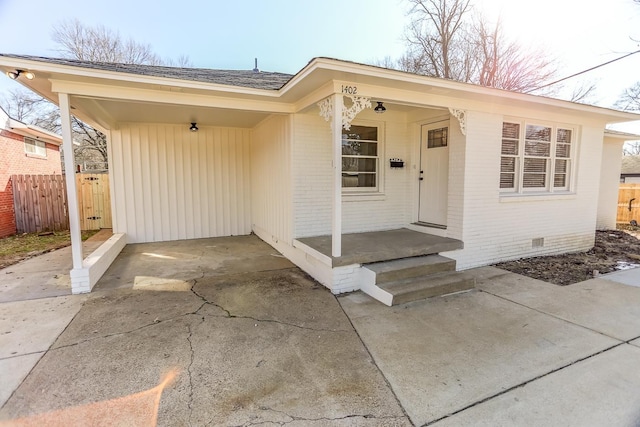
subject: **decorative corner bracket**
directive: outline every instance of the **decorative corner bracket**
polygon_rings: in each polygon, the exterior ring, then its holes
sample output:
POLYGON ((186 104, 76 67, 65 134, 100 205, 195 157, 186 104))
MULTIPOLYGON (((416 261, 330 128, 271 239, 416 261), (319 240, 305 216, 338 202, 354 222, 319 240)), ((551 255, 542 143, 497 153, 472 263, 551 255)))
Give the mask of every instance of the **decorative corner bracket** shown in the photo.
POLYGON ((451 115, 452 115, 458 120, 460 128, 462 134, 466 136, 466 112, 463 110, 456 109, 452 108, 449 108, 449 111, 451 115))
MULTIPOLYGON (((360 112, 366 108, 371 108, 371 103, 370 98, 359 96, 346 95, 352 102, 350 107, 343 106, 342 111, 342 127, 346 130, 350 130, 351 123, 360 112)), ((333 105, 332 98, 329 97, 317 103, 320 110, 320 115, 328 122, 333 116, 333 105)))
POLYGON ((320 110, 320 116, 321 116, 327 121, 331 120, 331 119, 333 115, 333 103, 331 97, 329 97, 317 103, 318 106, 320 110))
POLYGON ((366 108, 371 108, 371 103, 370 98, 366 97, 348 95, 347 97, 351 99, 352 105, 348 108, 343 106, 342 117, 342 125, 345 130, 350 130, 351 123, 354 119, 360 112, 366 108))

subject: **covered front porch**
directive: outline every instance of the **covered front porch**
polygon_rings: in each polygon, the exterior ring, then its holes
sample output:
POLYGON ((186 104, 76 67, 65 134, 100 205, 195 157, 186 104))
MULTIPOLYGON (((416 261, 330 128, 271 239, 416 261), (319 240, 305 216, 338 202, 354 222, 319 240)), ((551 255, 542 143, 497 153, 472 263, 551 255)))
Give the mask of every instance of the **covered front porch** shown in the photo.
POLYGON ((337 267, 355 264, 367 264, 398 259, 422 256, 455 250, 463 248, 463 242, 459 240, 416 231, 405 228, 392 230, 346 234, 342 235, 342 255, 338 257, 331 256, 332 236, 321 236, 301 238, 294 241, 294 247, 305 248, 329 259, 332 267, 337 267))
POLYGON ((304 263, 297 262, 314 277, 331 289, 333 293, 341 293, 359 289, 388 306, 426 298, 470 290, 475 286, 475 279, 466 273, 456 271, 456 260, 440 254, 462 249, 464 245, 462 241, 405 228, 389 230, 346 234, 341 236, 341 256, 332 256, 332 236, 327 235, 295 239, 293 243, 294 248, 303 253, 304 263))

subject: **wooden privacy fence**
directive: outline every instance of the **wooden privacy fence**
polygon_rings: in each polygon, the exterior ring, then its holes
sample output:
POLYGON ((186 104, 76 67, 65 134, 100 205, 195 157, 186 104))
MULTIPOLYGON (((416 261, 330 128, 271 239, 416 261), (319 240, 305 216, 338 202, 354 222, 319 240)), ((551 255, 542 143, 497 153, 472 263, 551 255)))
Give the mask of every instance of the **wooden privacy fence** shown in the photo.
POLYGON ((12 181, 16 227, 18 233, 68 230, 69 226, 66 196, 66 186, 62 175, 12 175, 12 181))
MULTIPOLYGON (((12 175, 14 206, 17 232, 22 233, 69 230, 69 225, 65 180, 63 175, 12 175)), ((79 205, 80 225, 82 230, 91 230, 112 227, 110 204, 109 179, 107 174, 76 174, 77 197, 79 205)))
POLYGON ((640 225, 640 184, 626 184, 620 184, 619 191, 617 215, 617 223, 629 224, 633 220, 637 221, 640 225))
POLYGON ((109 175, 106 173, 90 174, 84 173, 78 173, 76 176, 76 183, 78 194, 81 230, 94 230, 104 228, 111 228, 112 224, 109 183, 109 175))

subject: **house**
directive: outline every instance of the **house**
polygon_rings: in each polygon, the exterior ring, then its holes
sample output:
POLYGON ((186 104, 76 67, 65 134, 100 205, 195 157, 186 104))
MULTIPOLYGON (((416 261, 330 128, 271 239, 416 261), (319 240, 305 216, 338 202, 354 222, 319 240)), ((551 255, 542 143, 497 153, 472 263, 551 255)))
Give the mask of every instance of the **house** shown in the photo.
POLYGON ((640 155, 630 155, 628 156, 623 156, 621 165, 620 178, 620 183, 640 183, 640 155))
POLYGON ((46 175, 61 174, 60 146, 63 139, 58 135, 37 126, 28 125, 17 120, 10 118, 4 110, 0 107, 0 238, 16 234, 16 226, 11 175, 46 175))
MULTIPOLYGON (((70 146, 70 113, 107 134, 114 235, 99 252, 84 260, 73 217, 78 213, 70 199, 74 268, 71 273, 74 292, 88 292, 125 243, 153 242, 254 233, 335 293, 361 289, 389 304, 389 293, 377 283, 385 273, 378 262, 401 259, 405 262, 439 253, 454 263, 456 271, 516 258, 585 250, 593 245, 596 226, 615 227, 615 205, 599 205, 600 197, 618 187, 618 179, 601 179, 601 168, 620 159, 621 140, 605 141, 606 125, 639 120, 636 114, 445 80, 328 58, 315 58, 295 75, 267 72, 194 69, 103 63, 0 54, 0 68, 33 91, 61 105, 64 144, 70 146), (36 76, 32 79, 21 78, 26 71, 36 76)), ((74 180, 67 180, 69 194, 73 194, 74 180)))

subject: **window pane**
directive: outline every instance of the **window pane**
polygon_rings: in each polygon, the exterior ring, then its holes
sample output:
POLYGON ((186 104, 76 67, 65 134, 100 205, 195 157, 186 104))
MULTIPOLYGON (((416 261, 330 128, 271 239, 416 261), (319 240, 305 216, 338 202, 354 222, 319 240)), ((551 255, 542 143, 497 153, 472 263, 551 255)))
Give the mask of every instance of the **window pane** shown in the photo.
POLYGON ((502 135, 503 138, 515 139, 519 139, 520 129, 520 125, 516 123, 511 123, 503 122, 503 126, 502 135))
POLYGON ((526 134, 525 139, 528 140, 540 141, 551 142, 551 128, 543 126, 535 125, 526 125, 526 134))
POLYGON ((565 160, 556 160, 555 167, 555 172, 556 174, 561 173, 567 173, 567 161, 565 160))
POLYGON ((515 184, 515 174, 511 173, 501 173, 500 176, 500 188, 514 188, 515 184))
POLYGON ((26 153, 39 155, 40 156, 46 157, 46 146, 45 142, 29 138, 24 138, 24 148, 26 153))
POLYGON ((556 147, 556 157, 569 158, 570 156, 570 150, 571 146, 567 144, 562 144, 558 143, 556 147))
POLYGON ((350 157, 343 157, 342 162, 342 170, 345 172, 375 172, 376 170, 377 159, 364 158, 350 157))
POLYGON ((572 130, 568 129, 558 129, 557 132, 557 142, 563 143, 570 144, 572 140, 571 138, 572 134, 572 130))
POLYGON ((427 147, 429 148, 446 147, 448 143, 448 127, 443 128, 430 130, 428 132, 428 142, 427 147))
POLYGON ((513 155, 517 155, 518 153, 518 141, 506 140, 502 139, 502 154, 513 155))
POLYGON ((351 139, 362 140, 377 141, 378 137, 377 133, 378 129, 377 127, 367 126, 362 126, 352 125, 350 130, 342 130, 343 139, 351 139))
POLYGON ((515 158, 511 157, 502 157, 501 160, 501 167, 500 171, 503 172, 511 172, 511 173, 515 172, 515 158))
POLYGON ((524 158, 524 172, 532 172, 545 173, 547 169, 547 160, 543 159, 529 158, 524 158))
POLYGON ((554 176, 554 187, 565 187, 566 185, 566 175, 564 174, 557 174, 555 175, 554 176))
POLYGON ((525 173, 523 176, 523 188, 542 188, 546 187, 546 174, 529 174, 525 173))
POLYGON ((351 188, 355 187, 376 188, 376 174, 346 174, 342 173, 342 186, 351 188))
POLYGON ((525 155, 544 157, 549 157, 550 153, 550 143, 540 142, 535 142, 525 141, 525 155))
POLYGON ((377 143, 373 142, 363 142, 355 140, 348 140, 342 139, 342 155, 356 155, 377 156, 377 143))

